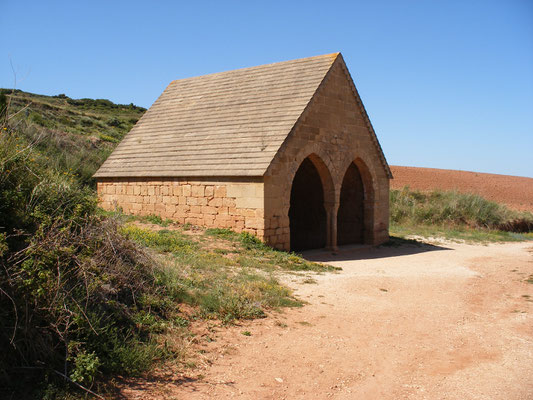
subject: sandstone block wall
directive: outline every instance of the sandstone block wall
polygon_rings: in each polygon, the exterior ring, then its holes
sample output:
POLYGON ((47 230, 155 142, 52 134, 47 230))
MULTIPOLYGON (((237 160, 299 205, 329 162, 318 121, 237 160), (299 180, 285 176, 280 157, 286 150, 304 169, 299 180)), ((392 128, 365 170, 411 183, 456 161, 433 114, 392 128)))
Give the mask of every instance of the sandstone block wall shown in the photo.
POLYGON ((120 207, 125 213, 144 216, 153 214, 182 223, 208 227, 229 228, 238 232, 245 231, 252 233, 260 238, 264 238, 264 190, 263 183, 258 180, 244 181, 209 179, 163 178, 159 180, 139 178, 100 178, 97 183, 97 189, 101 207, 107 210, 114 210, 120 207))

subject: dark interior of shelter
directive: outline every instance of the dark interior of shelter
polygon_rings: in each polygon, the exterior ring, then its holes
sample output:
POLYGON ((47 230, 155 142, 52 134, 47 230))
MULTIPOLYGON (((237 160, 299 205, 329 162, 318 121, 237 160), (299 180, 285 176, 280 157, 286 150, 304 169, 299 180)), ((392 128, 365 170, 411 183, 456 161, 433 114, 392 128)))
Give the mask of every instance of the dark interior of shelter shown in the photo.
POLYGON ((360 243, 364 243, 364 187, 360 173, 356 165, 353 162, 348 169, 343 179, 340 197, 340 203, 337 216, 337 244, 340 245, 360 243))
POLYGON ((291 251, 299 251, 309 249, 325 247, 327 238, 326 223, 327 218, 324 206, 324 194, 323 187, 319 173, 311 160, 306 158, 302 163, 296 173, 292 185, 289 214, 290 222, 290 227, 291 251))

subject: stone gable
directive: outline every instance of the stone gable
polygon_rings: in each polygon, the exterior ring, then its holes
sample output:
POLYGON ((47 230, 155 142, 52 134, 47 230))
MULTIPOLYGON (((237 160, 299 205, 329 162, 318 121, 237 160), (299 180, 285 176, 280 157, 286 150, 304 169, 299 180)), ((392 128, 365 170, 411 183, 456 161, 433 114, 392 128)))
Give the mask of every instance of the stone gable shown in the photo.
POLYGON ((321 177, 325 195, 326 211, 328 215, 328 246, 336 247, 337 212, 340 204, 340 195, 344 176, 351 163, 355 163, 362 176, 365 189, 365 243, 373 244, 382 242, 388 238, 389 198, 389 172, 384 168, 380 155, 380 149, 374 140, 373 130, 357 93, 352 86, 350 77, 343 63, 338 61, 333 66, 298 122, 274 159, 265 176, 265 240, 279 248, 290 249, 290 225, 289 216, 292 182, 299 167, 306 158, 311 157, 321 177))

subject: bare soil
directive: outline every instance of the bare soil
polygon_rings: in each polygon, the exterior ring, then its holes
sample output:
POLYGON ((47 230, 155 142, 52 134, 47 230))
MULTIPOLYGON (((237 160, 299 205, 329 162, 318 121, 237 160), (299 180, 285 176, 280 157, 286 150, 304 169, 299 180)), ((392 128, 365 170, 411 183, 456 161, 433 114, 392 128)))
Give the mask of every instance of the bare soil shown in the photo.
POLYGON ((391 182, 391 189, 400 189, 407 185, 412 189, 424 191, 437 189, 446 190, 456 190, 460 192, 477 194, 493 201, 505 204, 511 208, 523 211, 533 211, 533 178, 462 171, 425 168, 397 166, 390 166, 394 178, 391 182))
POLYGON ((335 255, 324 251, 306 253, 308 258, 343 267, 342 272, 311 276, 283 275, 298 297, 309 302, 304 307, 271 314, 268 318, 230 327, 212 326, 200 333, 201 340, 193 348, 198 354, 196 367, 180 374, 166 369, 150 379, 131 382, 122 392, 129 399, 449 399, 533 399, 533 284, 527 281, 533 277, 533 244, 529 242, 482 245, 473 245, 444 242, 436 245, 405 245, 400 247, 371 249, 345 248, 335 255))

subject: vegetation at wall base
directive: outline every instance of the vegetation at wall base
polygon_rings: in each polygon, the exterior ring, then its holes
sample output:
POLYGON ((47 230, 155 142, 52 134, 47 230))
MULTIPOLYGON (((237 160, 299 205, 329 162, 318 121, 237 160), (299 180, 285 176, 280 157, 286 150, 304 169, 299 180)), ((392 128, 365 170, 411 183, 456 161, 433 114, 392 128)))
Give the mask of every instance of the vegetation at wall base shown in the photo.
POLYGON ((270 248, 253 236, 245 232, 237 233, 227 229, 184 229, 183 225, 174 224, 168 229, 155 229, 140 221, 153 220, 153 216, 136 218, 123 226, 122 230, 125 236, 146 247, 156 250, 163 269, 158 271, 158 279, 174 292, 176 299, 185 304, 196 307, 195 318, 214 319, 229 323, 237 319, 250 319, 263 317, 266 310, 284 307, 298 307, 303 304, 293 297, 290 291, 279 282, 276 276, 280 272, 292 274, 333 272, 341 268, 307 261, 295 254, 283 252, 270 248))

